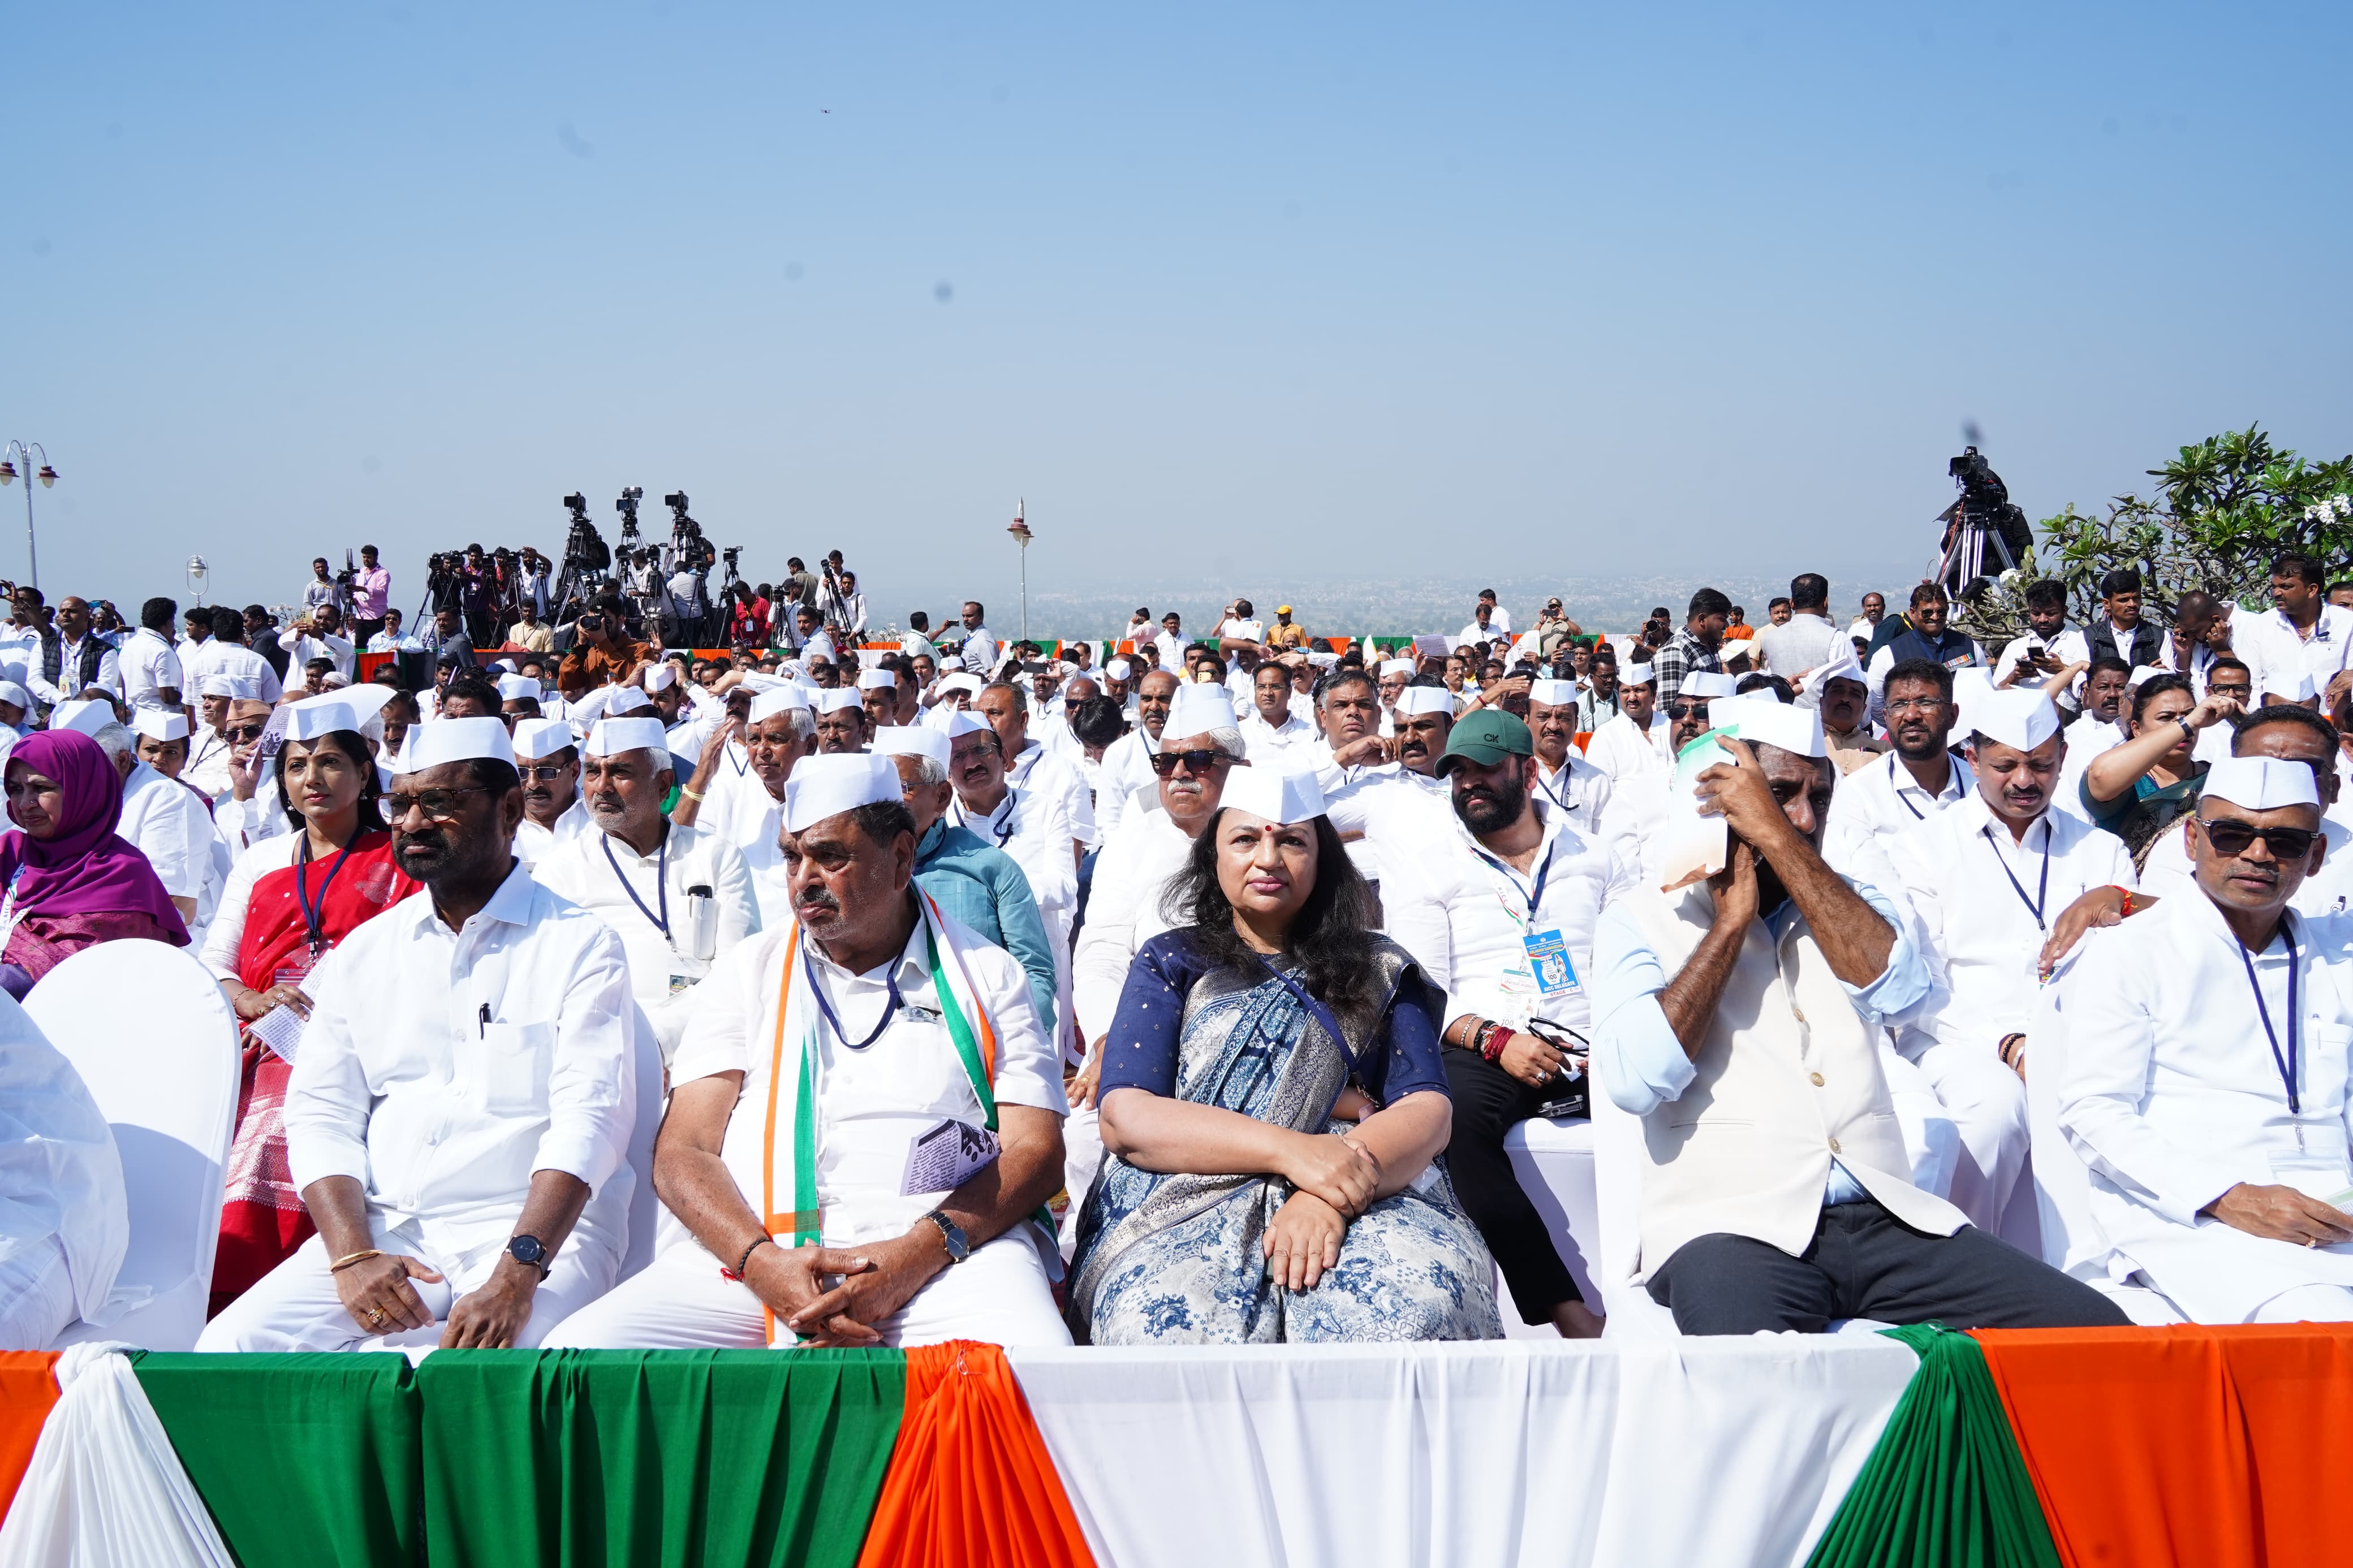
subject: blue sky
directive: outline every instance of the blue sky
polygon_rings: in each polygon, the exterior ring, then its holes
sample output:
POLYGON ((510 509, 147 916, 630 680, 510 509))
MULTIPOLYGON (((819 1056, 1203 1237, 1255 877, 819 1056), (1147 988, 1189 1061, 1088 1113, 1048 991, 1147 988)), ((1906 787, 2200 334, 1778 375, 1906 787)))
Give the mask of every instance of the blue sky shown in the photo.
MULTIPOLYGON (((583 488, 607 529, 619 486, 689 489, 698 516, 760 575, 839 543, 887 613, 965 593, 1012 595, 1011 506, 1029 502, 1032 584, 1078 589, 1217 580, 1266 600, 1303 578, 1367 575, 1806 569, 1913 562, 1968 419, 2031 516, 2100 501, 2187 440, 2254 419, 2305 451, 2350 450, 2346 6, 1701 7, 657 5, 43 7, 13 16, 0 123, 12 179, 0 226, 0 436, 42 439, 66 479, 42 496, 44 586, 56 593, 179 594, 192 549, 236 599, 290 595, 313 551, 380 542, 413 605, 424 552, 473 540, 558 542, 563 491, 583 488)), ((0 573, 21 571, 20 491, 0 491, 0 573)))

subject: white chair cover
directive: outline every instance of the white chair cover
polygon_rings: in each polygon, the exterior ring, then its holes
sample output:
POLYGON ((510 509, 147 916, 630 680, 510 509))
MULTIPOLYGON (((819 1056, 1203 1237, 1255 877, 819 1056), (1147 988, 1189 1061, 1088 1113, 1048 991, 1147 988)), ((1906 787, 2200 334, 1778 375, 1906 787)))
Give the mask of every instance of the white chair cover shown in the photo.
POLYGON ((637 1179, 628 1209, 628 1236, 618 1279, 628 1279, 645 1268, 670 1241, 691 1235, 659 1201, 652 1182, 652 1156, 655 1139, 666 1108, 664 1072, 655 1029, 640 1009, 634 1007, 633 1044, 638 1111, 628 1150, 628 1163, 637 1179))
POLYGON ((129 1198, 130 1245, 114 1285, 117 1295, 146 1298, 102 1328, 77 1321, 59 1337, 59 1345, 105 1339, 161 1351, 191 1351, 205 1322, 240 1081, 239 1050, 235 1016, 214 979, 188 952, 154 941, 127 940, 97 944, 63 961, 29 993, 24 1010, 80 1074, 114 1131, 129 1198))
MULTIPOLYGON (((1545 1221, 1555 1247, 1588 1305, 1600 1311, 1590 1258, 1599 1242, 1593 1126, 1588 1120, 1533 1119, 1508 1129, 1503 1142, 1520 1185, 1545 1221)), ((1548 1323, 1525 1324, 1498 1268, 1496 1288, 1506 1338, 1558 1341, 1557 1331, 1548 1323)))

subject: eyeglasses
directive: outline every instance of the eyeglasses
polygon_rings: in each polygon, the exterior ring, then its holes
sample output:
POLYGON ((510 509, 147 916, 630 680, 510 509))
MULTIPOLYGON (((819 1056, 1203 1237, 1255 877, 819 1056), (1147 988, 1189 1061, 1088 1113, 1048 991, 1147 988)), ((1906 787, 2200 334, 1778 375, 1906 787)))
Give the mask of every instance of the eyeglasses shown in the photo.
POLYGON ((1660 710, 1673 722, 1683 721, 1687 716, 1696 714, 1704 719, 1706 713, 1706 704, 1704 700, 1687 702, 1677 700, 1662 705, 1660 710))
POLYGON ((566 766, 559 764, 525 765, 517 764, 517 773, 525 783, 552 782, 566 772, 566 766))
POLYGON ((2200 826, 2216 853, 2227 858, 2240 858, 2257 837, 2263 838, 2272 858, 2281 860, 2298 860, 2307 855, 2315 839, 2320 836, 2316 830, 2280 826, 2263 827, 2235 819, 2198 819, 2200 826))
POLYGON ((462 796, 488 792, 481 786, 462 786, 445 790, 430 790, 413 795, 387 794, 380 799, 386 823, 396 824, 405 818, 412 808, 421 811, 429 820, 455 821, 458 812, 458 801, 462 796))
POLYGON ((1150 759, 1150 765, 1159 777, 1172 777, 1181 763, 1193 776, 1206 776, 1217 764, 1231 761, 1226 752, 1214 749, 1198 749, 1176 752, 1155 753, 1150 759))
POLYGON ((224 736, 233 742, 249 742, 258 740, 267 727, 266 721, 227 727, 222 732, 224 736))

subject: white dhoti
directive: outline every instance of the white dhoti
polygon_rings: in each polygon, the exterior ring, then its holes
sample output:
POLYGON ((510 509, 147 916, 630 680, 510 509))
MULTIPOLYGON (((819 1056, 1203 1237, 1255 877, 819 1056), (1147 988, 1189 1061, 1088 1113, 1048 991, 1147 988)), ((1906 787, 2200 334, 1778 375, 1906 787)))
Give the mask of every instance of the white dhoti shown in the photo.
MULTIPOLYGON (((438 1345, 455 1300, 486 1282, 504 1249, 497 1244, 454 1260, 437 1259, 397 1232, 386 1232, 370 1243, 383 1251, 419 1258, 445 1276, 441 1282, 409 1280, 433 1321, 427 1329, 377 1335, 357 1323, 340 1300, 323 1238, 315 1236, 207 1324, 195 1347, 200 1352, 314 1352, 429 1348, 438 1345)), ((514 1341, 516 1348, 536 1348, 567 1317, 611 1290, 619 1265, 606 1249, 568 1243, 556 1254, 548 1277, 534 1292, 532 1315, 514 1341)))
POLYGON ((1102 1167, 1104 1152, 1100 1134, 1098 1109, 1094 1106, 1074 1107, 1063 1124, 1065 1152, 1065 1190, 1069 1202, 1060 1230, 1059 1242, 1065 1263, 1073 1256, 1082 1209, 1102 1167))
POLYGON ((0 1266, 0 1351, 46 1351, 78 1315, 75 1294, 65 1250, 58 1237, 53 1235, 17 1248, 0 1266))
MULTIPOLYGON (((650 1266, 562 1324, 543 1341, 546 1348, 663 1349, 759 1349, 768 1344, 764 1306, 748 1286, 723 1276, 720 1263, 699 1244, 690 1241, 661 1253, 650 1266)), ((1072 1342, 1058 1312, 1037 1245, 1025 1226, 997 1237, 934 1276, 897 1312, 873 1325, 885 1346, 904 1349, 965 1339, 1011 1346, 1067 1346, 1072 1342)))
POLYGON ((2275 1323, 2353 1321, 2353 1291, 2340 1286, 2306 1285, 2291 1289, 2265 1302, 2249 1320, 2254 1323, 2275 1323))
POLYGON ((1959 1145, 1947 1196, 1979 1228, 1997 1236, 2031 1144, 2024 1083, 1989 1046, 1937 1040, 1909 1058, 1927 1078, 1958 1133, 1959 1145))

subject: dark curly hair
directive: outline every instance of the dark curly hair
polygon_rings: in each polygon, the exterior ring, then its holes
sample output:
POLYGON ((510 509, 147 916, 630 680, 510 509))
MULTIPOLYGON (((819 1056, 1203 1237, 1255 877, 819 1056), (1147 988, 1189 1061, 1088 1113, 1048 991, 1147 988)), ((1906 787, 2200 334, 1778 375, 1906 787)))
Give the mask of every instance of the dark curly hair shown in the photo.
MULTIPOLYGON (((1385 997, 1376 994, 1373 964, 1375 905, 1373 890, 1355 867, 1329 817, 1314 818, 1318 855, 1315 886, 1293 919, 1286 939, 1286 953, 1299 965, 1295 974, 1309 994, 1330 1008, 1351 1031, 1368 1027, 1385 997)), ((1235 931, 1233 909, 1218 879, 1218 828, 1224 814, 1222 807, 1195 841, 1187 861, 1163 897, 1163 915, 1174 924, 1187 929, 1195 952, 1220 967, 1253 970, 1262 959, 1235 931)))

